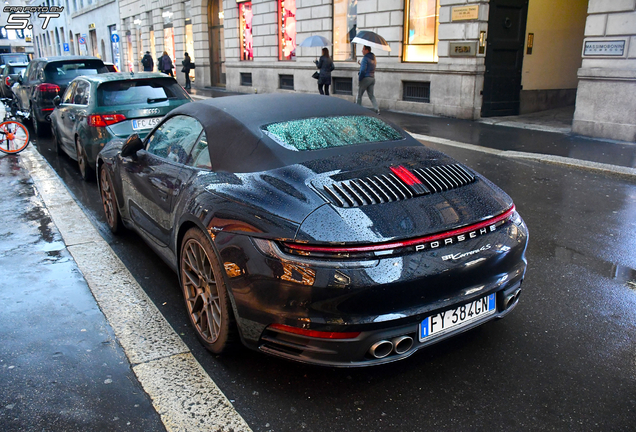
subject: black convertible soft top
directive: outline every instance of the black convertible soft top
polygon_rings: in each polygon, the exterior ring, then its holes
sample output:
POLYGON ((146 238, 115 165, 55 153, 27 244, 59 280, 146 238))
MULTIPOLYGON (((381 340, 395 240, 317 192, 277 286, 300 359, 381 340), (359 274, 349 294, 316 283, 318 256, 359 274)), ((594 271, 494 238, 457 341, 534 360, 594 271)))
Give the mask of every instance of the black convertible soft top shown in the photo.
POLYGON ((212 168, 216 171, 235 172, 257 172, 323 158, 372 149, 421 145, 394 124, 390 124, 406 138, 402 140, 379 143, 363 144, 319 150, 299 152, 287 149, 280 145, 263 133, 262 127, 268 124, 308 118, 342 116, 376 116, 367 109, 339 98, 305 94, 264 94, 260 95, 232 96, 212 99, 186 104, 171 111, 166 118, 181 114, 192 116, 201 122, 205 130, 212 157, 212 168))

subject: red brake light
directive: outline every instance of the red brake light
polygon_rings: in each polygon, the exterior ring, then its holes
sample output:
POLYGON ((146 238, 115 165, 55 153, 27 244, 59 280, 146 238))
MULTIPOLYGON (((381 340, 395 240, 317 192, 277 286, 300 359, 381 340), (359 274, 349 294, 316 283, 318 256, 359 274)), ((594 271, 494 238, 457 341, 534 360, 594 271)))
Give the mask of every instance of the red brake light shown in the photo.
POLYGON ((8 75, 5 79, 5 85, 8 87, 10 87, 10 78, 8 75))
POLYGON ((93 114, 88 116, 88 122, 89 126, 98 127, 104 127, 121 122, 126 120, 126 117, 122 114, 105 114, 99 115, 93 114))
POLYGON ((36 90, 39 92, 44 93, 56 93, 56 94, 60 92, 60 88, 58 85, 47 83, 41 83, 36 86, 36 90))
POLYGON ((512 217, 515 210, 514 204, 510 209, 499 215, 479 223, 450 231, 438 234, 401 241, 372 245, 348 247, 312 246, 303 244, 284 242, 283 245, 289 249, 303 253, 319 252, 324 253, 352 253, 371 252, 394 249, 435 241, 481 229, 512 217))
POLYGON ((360 335, 360 332, 329 332, 310 330, 303 329, 289 326, 281 324, 270 324, 269 329, 279 330, 284 332, 296 334, 310 337, 326 339, 350 339, 355 338, 360 335))

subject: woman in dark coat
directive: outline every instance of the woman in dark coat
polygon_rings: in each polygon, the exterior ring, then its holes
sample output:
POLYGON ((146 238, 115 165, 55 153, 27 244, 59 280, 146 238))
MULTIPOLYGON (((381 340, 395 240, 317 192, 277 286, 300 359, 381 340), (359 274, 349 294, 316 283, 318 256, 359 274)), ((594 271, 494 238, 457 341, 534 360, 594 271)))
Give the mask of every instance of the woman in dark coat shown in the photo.
POLYGON ((164 51, 162 56, 160 60, 162 60, 160 64, 162 72, 173 77, 174 77, 172 70, 174 67, 172 61, 167 52, 168 51, 164 51))
POLYGON ((182 62, 183 67, 181 71, 185 73, 185 89, 189 89, 191 88, 191 84, 189 74, 192 66, 191 59, 188 53, 186 52, 185 51, 184 57, 185 57, 183 61, 182 62))
POLYGON ((333 60, 330 57, 328 48, 322 48, 322 55, 318 61, 315 61, 316 67, 320 70, 319 74, 318 83, 318 88, 321 95, 325 95, 329 96, 329 87, 332 81, 331 72, 335 69, 333 60))

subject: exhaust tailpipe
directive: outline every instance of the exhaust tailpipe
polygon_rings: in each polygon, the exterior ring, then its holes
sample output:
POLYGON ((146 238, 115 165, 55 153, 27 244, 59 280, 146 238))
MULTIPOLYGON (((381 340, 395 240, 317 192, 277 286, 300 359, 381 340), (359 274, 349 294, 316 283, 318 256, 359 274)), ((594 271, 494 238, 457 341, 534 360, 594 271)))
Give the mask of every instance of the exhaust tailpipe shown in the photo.
POLYGON ((393 350, 393 343, 387 340, 383 340, 377 342, 371 346, 369 350, 369 354, 373 357, 379 359, 383 358, 389 355, 393 350))
POLYGON ((515 303, 519 299, 520 295, 521 289, 517 289, 516 291, 511 294, 508 295, 504 300, 504 310, 507 309, 515 303))
POLYGON ((393 339, 392 341, 394 348, 395 354, 403 354, 409 351, 413 345, 413 339, 409 336, 402 336, 393 339))

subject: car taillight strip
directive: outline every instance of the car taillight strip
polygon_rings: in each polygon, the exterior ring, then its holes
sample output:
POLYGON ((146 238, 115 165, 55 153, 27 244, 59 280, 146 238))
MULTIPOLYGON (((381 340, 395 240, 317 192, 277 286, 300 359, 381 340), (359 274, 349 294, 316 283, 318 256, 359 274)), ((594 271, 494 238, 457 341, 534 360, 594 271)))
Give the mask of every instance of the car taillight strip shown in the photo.
POLYGON ((284 246, 292 250, 304 252, 318 252, 338 254, 339 253, 349 253, 372 252, 395 249, 420 244, 431 242, 479 230, 510 218, 513 214, 515 210, 514 204, 510 209, 499 215, 481 222, 461 228, 437 234, 412 239, 401 241, 372 245, 358 246, 348 247, 314 246, 296 243, 284 242, 284 246))
POLYGON ((351 179, 323 185, 323 189, 326 193, 329 200, 337 206, 346 208, 404 200, 423 195, 442 192, 464 186, 475 181, 475 176, 459 164, 449 165, 410 170, 403 166, 390 167, 390 174, 381 174, 371 177, 351 179))
POLYGON ((272 324, 267 328, 274 330, 305 336, 324 339, 352 339, 358 337, 360 334, 360 332, 330 332, 310 330, 289 326, 281 324, 272 324))

